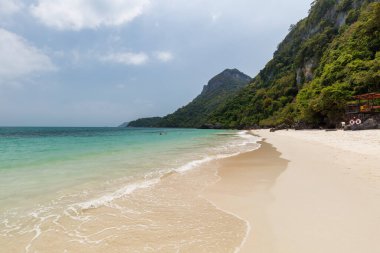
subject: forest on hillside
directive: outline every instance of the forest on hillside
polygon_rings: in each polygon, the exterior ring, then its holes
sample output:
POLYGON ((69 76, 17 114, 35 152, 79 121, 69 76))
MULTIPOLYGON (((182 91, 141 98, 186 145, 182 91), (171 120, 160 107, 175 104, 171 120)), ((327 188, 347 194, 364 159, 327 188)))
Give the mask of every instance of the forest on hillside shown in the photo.
POLYGON ((215 86, 212 93, 202 93, 189 104, 162 118, 157 117, 142 119, 131 122, 128 126, 141 127, 187 127, 234 128, 271 127, 281 125, 291 126, 300 125, 308 128, 321 127, 334 127, 343 120, 345 113, 345 107, 354 95, 372 92, 380 92, 380 2, 376 0, 315 0, 312 4, 307 17, 290 26, 288 34, 275 51, 273 57, 254 79, 225 77, 221 74, 213 78, 210 82, 218 79, 223 85, 215 86))
POLYGON ((380 91, 380 1, 346 0, 318 0, 313 2, 308 17, 291 26, 289 34, 279 45, 273 57, 248 86, 243 89, 232 99, 226 102, 222 108, 214 112, 207 121, 213 124, 220 124, 227 128, 245 128, 254 126, 267 127, 283 124, 292 125, 301 123, 312 127, 323 126, 327 127, 334 126, 343 119, 346 102, 351 100, 353 95, 369 92, 380 91))

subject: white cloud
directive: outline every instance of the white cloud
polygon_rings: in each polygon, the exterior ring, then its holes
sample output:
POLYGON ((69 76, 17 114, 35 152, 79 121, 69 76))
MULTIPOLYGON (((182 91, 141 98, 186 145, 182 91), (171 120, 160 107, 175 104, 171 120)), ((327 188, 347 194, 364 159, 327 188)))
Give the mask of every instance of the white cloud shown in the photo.
POLYGON ((146 63, 149 59, 149 57, 146 53, 142 52, 138 53, 127 52, 124 52, 120 53, 112 53, 102 57, 100 57, 102 61, 111 62, 129 65, 142 65, 146 63))
POLYGON ((12 81, 16 79, 33 73, 54 70, 55 68, 49 57, 42 52, 38 49, 32 46, 25 40, 21 37, 4 29, 0 28, 0 84, 6 81, 12 81))
POLYGON ((38 0, 38 3, 32 6, 31 9, 32 14, 47 26, 56 28, 62 30, 80 30, 86 28, 94 29, 103 26, 118 26, 129 22, 143 14, 143 12, 150 3, 150 0, 53 0, 38 0))
POLYGON ((18 0, 1 0, 0 3, 0 14, 1 16, 6 15, 11 15, 16 13, 22 9, 23 8, 23 4, 18 0))
POLYGON ((173 56, 171 52, 165 51, 159 51, 155 53, 155 57, 159 60, 163 62, 167 62, 172 60, 173 58, 173 56))

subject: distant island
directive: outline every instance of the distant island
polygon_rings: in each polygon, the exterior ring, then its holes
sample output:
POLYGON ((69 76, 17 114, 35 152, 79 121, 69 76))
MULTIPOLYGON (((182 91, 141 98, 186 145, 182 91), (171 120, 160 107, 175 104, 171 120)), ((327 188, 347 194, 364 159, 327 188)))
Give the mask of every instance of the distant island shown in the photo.
POLYGON ((380 3, 376 1, 363 1, 345 0, 341 1, 325 0, 314 1, 308 16, 289 28, 289 33, 279 45, 273 57, 260 72, 257 76, 251 79, 237 70, 227 70, 213 78, 198 97, 189 104, 162 118, 156 117, 136 120, 129 123, 128 127, 167 127, 222 128, 249 128, 272 127, 283 125, 291 127, 302 126, 306 128, 327 127, 336 127, 344 118, 346 103, 351 100, 352 96, 364 93, 380 91, 380 3))

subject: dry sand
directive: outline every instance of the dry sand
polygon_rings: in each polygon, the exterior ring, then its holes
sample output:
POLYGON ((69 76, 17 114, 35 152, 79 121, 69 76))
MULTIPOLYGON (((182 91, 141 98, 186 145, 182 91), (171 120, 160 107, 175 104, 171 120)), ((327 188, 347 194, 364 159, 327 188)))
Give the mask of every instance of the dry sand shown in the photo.
POLYGON ((265 130, 253 132, 263 137, 265 141, 259 150, 218 161, 220 181, 203 191, 203 196, 213 202, 216 206, 249 222, 251 228, 239 252, 260 253, 325 253, 329 252, 336 253, 373 253, 380 252, 380 131, 345 132, 305 131, 281 131, 273 133, 265 130))

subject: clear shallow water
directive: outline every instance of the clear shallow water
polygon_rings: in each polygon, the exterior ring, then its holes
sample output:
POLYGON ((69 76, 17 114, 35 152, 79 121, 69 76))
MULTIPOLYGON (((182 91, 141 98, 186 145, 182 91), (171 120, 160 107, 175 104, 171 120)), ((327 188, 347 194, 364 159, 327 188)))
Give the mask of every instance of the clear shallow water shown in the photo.
MULTIPOLYGON (((32 243, 45 231, 40 227, 53 216, 55 225, 63 226, 59 221, 64 213, 70 217, 70 225, 74 220, 86 221, 87 216, 77 215, 84 210, 107 207, 140 189, 150 189, 159 183, 162 176, 175 172, 185 174, 195 168, 212 160, 229 156, 257 148, 257 138, 244 132, 230 131, 183 129, 136 129, 114 128, 0 128, 0 234, 6 238, 30 234, 25 241, 24 252, 31 252, 32 243)), ((170 196, 167 191, 163 196, 170 196)), ((128 210, 132 207, 125 206, 128 210)))

